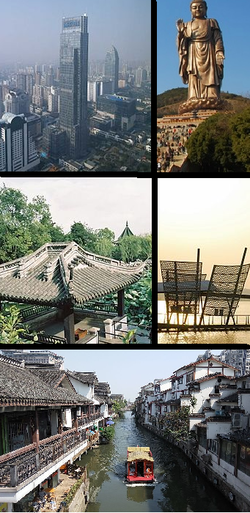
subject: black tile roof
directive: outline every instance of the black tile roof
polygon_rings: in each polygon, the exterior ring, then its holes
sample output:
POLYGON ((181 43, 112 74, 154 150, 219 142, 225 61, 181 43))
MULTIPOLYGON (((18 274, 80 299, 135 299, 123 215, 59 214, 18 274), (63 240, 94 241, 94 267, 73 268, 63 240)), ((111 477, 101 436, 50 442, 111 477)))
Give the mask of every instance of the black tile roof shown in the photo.
POLYGON ((56 306, 69 302, 80 305, 89 300, 100 298, 112 292, 116 292, 134 283, 139 280, 145 267, 146 263, 138 262, 128 264, 112 259, 89 253, 72 241, 71 243, 48 243, 43 246, 33 253, 17 260, 0 265, 0 299, 7 300, 56 306))
POLYGON ((85 384, 88 384, 95 385, 98 383, 98 379, 95 373, 96 372, 85 372, 71 371, 67 371, 68 376, 76 379, 85 384))
MULTIPOLYGON (((51 405, 55 404, 60 405, 83 405, 91 402, 86 398, 72 391, 60 387, 54 388, 55 381, 59 381, 51 376, 50 382, 46 383, 46 376, 42 377, 38 369, 29 370, 22 366, 23 364, 11 359, 0 355, 0 408, 7 405, 18 406, 51 405)), ((48 371, 49 373, 54 371, 48 371)))

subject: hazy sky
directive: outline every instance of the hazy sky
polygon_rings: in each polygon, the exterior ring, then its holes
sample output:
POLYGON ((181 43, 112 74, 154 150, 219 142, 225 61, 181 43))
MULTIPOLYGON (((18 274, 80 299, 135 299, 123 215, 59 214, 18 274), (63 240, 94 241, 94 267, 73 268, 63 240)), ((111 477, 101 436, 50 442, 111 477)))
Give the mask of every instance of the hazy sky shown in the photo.
POLYGON ((5 185, 19 190, 27 196, 30 202, 36 195, 44 196, 49 205, 53 221, 63 228, 64 232, 69 231, 72 224, 79 221, 94 229, 98 229, 107 227, 115 232, 116 238, 120 235, 124 228, 127 220, 133 233, 139 235, 151 232, 151 179, 143 178, 71 178, 8 178, 0 179, 0 186, 5 185))
MULTIPOLYGON (((111 388, 111 393, 123 394, 126 399, 134 400, 140 391, 141 387, 156 379, 161 379, 170 377, 174 371, 186 364, 196 361, 199 354, 203 355, 206 349, 194 350, 150 350, 131 349, 127 350, 67 350, 56 350, 55 353, 61 356, 65 357, 64 368, 70 370, 96 372, 99 381, 104 381, 109 383, 111 388)), ((219 354, 220 350, 212 350, 213 354, 219 354)))
POLYGON ((78 16, 87 13, 89 20, 89 59, 104 59, 107 52, 113 44, 116 47, 121 58, 128 60, 149 60, 151 43, 151 0, 70 0, 43 0, 39 3, 32 0, 25 0, 21 2, 17 0, 6 1, 1 2, 1 13, 0 26, 1 38, 6 44, 0 46, 0 70, 2 65, 11 62, 38 63, 52 63, 59 60, 59 43, 63 16, 78 16))
MULTIPOLYGON (((248 65, 249 57, 249 30, 250 4, 249 0, 241 0, 238 4, 232 0, 207 0, 208 8, 208 17, 217 19, 222 31, 225 48, 225 76, 222 85, 222 90, 238 94, 245 94, 250 91, 250 69, 248 65)), ((179 66, 178 56, 176 44, 177 33, 176 24, 177 19, 181 18, 185 21, 191 20, 190 5, 190 0, 157 0, 157 36, 158 40, 157 45, 157 50, 158 54, 157 59, 157 88, 158 94, 170 89, 184 86, 178 70, 179 66)))
MULTIPOLYGON (((246 178, 186 178, 176 179, 158 179, 159 196, 158 201, 158 226, 159 230, 158 249, 159 260, 196 260, 197 248, 201 250, 200 258, 203 263, 203 270, 210 277, 213 264, 231 265, 240 263, 244 248, 248 247, 245 263, 250 263, 250 218, 249 214, 250 196, 250 181, 246 178)), ((250 277, 245 285, 250 289, 250 277)), ((157 278, 161 281, 160 268, 157 278)))

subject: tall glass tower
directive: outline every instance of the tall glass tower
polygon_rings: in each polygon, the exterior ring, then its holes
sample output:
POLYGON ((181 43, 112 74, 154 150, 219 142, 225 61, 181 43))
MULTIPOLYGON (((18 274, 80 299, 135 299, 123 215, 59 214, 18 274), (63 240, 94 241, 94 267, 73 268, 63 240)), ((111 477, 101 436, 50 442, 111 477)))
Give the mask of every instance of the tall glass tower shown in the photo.
POLYGON ((118 90, 118 86, 119 66, 119 56, 117 51, 115 47, 113 46, 112 46, 110 51, 107 52, 105 62, 105 77, 113 80, 114 82, 114 92, 116 93, 118 90))
POLYGON ((62 23, 62 30, 60 44, 60 128, 66 131, 66 138, 67 144, 65 154, 71 158, 76 159, 85 155, 87 150, 88 134, 87 111, 87 91, 88 69, 88 17, 85 15, 80 17, 63 18, 62 23))

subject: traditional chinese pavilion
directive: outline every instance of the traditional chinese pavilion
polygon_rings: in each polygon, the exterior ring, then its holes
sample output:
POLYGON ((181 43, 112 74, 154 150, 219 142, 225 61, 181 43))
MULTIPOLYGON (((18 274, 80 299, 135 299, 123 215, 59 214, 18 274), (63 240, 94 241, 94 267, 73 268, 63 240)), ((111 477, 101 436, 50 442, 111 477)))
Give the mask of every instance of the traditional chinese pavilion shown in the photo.
POLYGON ((83 306, 86 302, 104 297, 108 294, 118 292, 118 316, 122 316, 124 312, 124 289, 140 279, 145 268, 146 262, 137 262, 126 264, 120 261, 87 252, 76 243, 47 243, 33 253, 21 258, 0 265, 0 300, 37 305, 56 307, 61 310, 64 323, 64 331, 67 342, 75 343, 74 324, 74 307, 83 306))

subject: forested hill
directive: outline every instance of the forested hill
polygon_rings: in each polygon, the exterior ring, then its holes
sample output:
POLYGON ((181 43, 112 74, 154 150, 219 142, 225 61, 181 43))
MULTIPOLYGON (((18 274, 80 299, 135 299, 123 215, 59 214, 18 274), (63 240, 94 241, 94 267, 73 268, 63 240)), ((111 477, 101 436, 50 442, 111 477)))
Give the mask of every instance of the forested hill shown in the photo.
MULTIPOLYGON (((187 89, 188 88, 184 87, 168 90, 161 94, 157 96, 157 117, 162 117, 165 115, 178 114, 178 109, 180 104, 187 100, 187 89)), ((250 99, 242 96, 231 93, 225 92, 221 92, 221 98, 227 101, 227 110, 231 110, 237 112, 249 106, 250 106, 250 99)))

